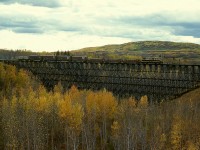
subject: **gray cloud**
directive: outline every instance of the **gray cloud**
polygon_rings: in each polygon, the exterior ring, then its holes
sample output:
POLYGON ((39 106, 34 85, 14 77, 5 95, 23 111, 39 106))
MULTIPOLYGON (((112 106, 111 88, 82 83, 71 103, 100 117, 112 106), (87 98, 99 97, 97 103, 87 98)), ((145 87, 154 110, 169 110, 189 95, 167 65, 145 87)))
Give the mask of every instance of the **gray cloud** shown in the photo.
POLYGON ((179 22, 175 23, 171 23, 170 25, 171 25, 173 29, 172 33, 176 35, 187 36, 192 36, 198 38, 200 38, 200 22, 179 22))
MULTIPOLYGON (((80 33, 78 34, 97 35, 107 37, 116 37, 134 39, 141 39, 151 35, 155 35, 155 31, 160 32, 167 32, 173 35, 188 36, 192 36, 200 39, 200 32, 199 25, 200 27, 200 22, 196 21, 187 22, 189 20, 177 21, 175 16, 171 16, 163 14, 150 14, 152 15, 140 16, 123 16, 118 18, 114 17, 107 17, 101 18, 101 20, 97 17, 90 22, 84 22, 86 18, 76 19, 63 20, 54 16, 49 16, 46 18, 38 18, 24 15, 13 16, 15 15, 7 16, 0 16, 0 30, 7 29, 11 30, 17 33, 35 33, 35 34, 51 32, 51 31, 58 32, 56 31, 73 32, 80 33), (143 30, 147 30, 146 34, 143 30), (148 30, 153 30, 149 32, 148 30)), ((162 38, 162 34, 156 34, 157 38, 162 38)))
POLYGON ((26 17, 22 17, 10 16, 8 17, 0 16, 0 20, 3 20, 0 23, 0 28, 1 30, 6 29, 14 31, 12 32, 21 33, 41 33, 43 32, 40 27, 40 24, 38 24, 38 20, 37 22, 35 18, 26 17))
POLYGON ((33 34, 42 33, 44 32, 40 29, 36 28, 25 28, 17 27, 19 28, 15 28, 12 30, 16 33, 32 33, 33 34))
POLYGON ((0 3, 6 4, 10 4, 15 3, 24 4, 33 6, 48 7, 52 8, 61 6, 59 2, 56 0, 0 0, 0 3))
MULTIPOLYGON (((171 32, 173 35, 188 36, 192 36, 198 38, 200 38, 200 21, 188 21, 190 20, 177 21, 177 17, 179 16, 172 16, 161 14, 151 14, 153 15, 139 16, 125 16, 118 18, 109 18, 109 25, 115 25, 120 26, 126 28, 126 27, 129 28, 129 31, 133 30, 131 28, 155 29, 159 31, 160 30, 171 32)), ((121 35, 121 37, 131 38, 133 37, 137 37, 139 36, 131 35, 130 32, 124 35, 121 35)))
POLYGON ((1 19, 0 26, 0 30, 4 30, 6 29, 11 30, 16 33, 32 33, 39 34, 44 33, 61 31, 68 32, 80 32, 85 33, 90 32, 86 30, 84 26, 76 24, 69 23, 65 23, 57 19, 53 18, 48 18, 46 19, 20 15, 14 16, 1 16, 0 14, 0 21, 1 19))

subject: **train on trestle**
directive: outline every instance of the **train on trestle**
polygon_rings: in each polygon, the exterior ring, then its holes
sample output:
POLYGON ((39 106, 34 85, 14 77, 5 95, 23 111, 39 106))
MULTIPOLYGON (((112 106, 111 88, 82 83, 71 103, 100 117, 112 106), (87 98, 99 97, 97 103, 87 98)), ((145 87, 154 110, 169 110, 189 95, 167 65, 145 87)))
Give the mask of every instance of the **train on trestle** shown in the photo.
POLYGON ((99 63, 130 63, 130 64, 134 63, 151 64, 163 64, 163 61, 161 59, 157 58, 150 58, 136 59, 132 60, 122 59, 113 59, 95 58, 89 58, 86 56, 77 56, 61 55, 55 56, 57 55, 32 55, 28 56, 19 56, 15 59, 22 61, 57 61, 78 62, 82 62, 99 63))

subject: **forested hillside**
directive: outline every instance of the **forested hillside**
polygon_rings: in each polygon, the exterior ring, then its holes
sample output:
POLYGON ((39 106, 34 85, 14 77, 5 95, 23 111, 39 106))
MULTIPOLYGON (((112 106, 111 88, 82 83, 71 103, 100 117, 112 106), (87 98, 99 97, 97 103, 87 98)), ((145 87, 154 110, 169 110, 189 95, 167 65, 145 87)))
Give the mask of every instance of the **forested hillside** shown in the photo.
POLYGON ((0 49, 0 59, 13 59, 17 56, 26 56, 36 54, 36 53, 29 51, 23 50, 19 50, 13 51, 15 50, 10 50, 0 49))
POLYGON ((200 148, 200 103, 199 99, 200 95, 200 90, 193 91, 192 95, 196 97, 189 96, 188 94, 178 99, 171 101, 165 101, 158 104, 148 104, 148 98, 144 95, 139 101, 132 97, 125 99, 118 99, 111 93, 104 90, 94 92, 92 91, 79 90, 73 86, 69 91, 63 91, 62 87, 59 83, 51 92, 46 91, 44 87, 28 73, 22 70, 18 70, 11 66, 0 64, 0 149, 72 149, 76 150, 83 149, 114 149, 119 150, 123 149, 127 150, 132 149, 185 149, 194 150, 200 148))
POLYGON ((0 59, 14 59, 18 57, 18 56, 22 56, 37 55, 45 55, 49 54, 48 55, 52 53, 46 52, 34 52, 26 50, 10 50, 0 49, 0 59))
POLYGON ((138 42, 133 42, 117 45, 109 45, 97 47, 84 48, 79 50, 80 51, 93 51, 106 50, 117 51, 115 50, 126 51, 143 50, 180 50, 185 49, 192 50, 196 49, 200 50, 200 45, 192 43, 175 42, 163 41, 140 41, 138 42))
POLYGON ((138 42, 133 42, 117 45, 109 45, 97 47, 93 47, 85 48, 79 50, 73 51, 71 52, 77 55, 87 55, 90 57, 95 57, 114 58, 137 59, 141 59, 145 57, 152 57, 156 58, 160 57, 163 61, 179 63, 179 62, 186 63, 200 63, 200 45, 191 43, 180 43, 176 42, 160 41, 142 41, 138 42))

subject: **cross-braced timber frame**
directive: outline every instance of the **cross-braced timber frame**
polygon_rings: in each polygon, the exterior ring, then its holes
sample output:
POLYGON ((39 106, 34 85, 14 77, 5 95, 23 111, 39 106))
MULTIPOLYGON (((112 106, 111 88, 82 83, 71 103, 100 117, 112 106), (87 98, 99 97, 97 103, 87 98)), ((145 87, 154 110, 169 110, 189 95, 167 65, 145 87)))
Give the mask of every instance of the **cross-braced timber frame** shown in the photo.
POLYGON ((155 64, 125 63, 99 62, 57 61, 45 61, 17 60, 13 61, 9 60, 3 62, 14 65, 32 72, 36 76, 40 79, 46 88, 50 90, 60 81, 64 88, 67 89, 71 87, 72 85, 76 85, 79 89, 86 89, 99 90, 104 88, 112 92, 116 95, 123 96, 132 96, 139 97, 143 95, 147 95, 150 100, 157 100, 168 99, 176 97, 182 94, 199 86, 200 76, 200 65, 162 64, 155 64))

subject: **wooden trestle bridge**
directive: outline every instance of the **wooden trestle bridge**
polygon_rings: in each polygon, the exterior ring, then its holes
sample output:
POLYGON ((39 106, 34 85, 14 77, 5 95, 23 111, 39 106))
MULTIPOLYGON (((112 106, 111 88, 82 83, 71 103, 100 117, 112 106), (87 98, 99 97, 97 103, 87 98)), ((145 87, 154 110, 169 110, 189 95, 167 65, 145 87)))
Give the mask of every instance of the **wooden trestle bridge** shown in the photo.
POLYGON ((123 96, 132 96, 139 97, 143 95, 147 95, 150 100, 155 100, 170 99, 178 96, 186 92, 195 88, 199 87, 200 79, 200 65, 161 64, 157 64, 123 63, 101 62, 103 63, 95 62, 89 62, 67 61, 42 61, 20 60, 4 60, 4 63, 14 65, 18 68, 22 68, 32 72, 36 76, 39 78, 47 89, 51 89, 60 81, 65 89, 67 89, 74 85, 81 89, 88 89, 99 90, 104 88, 112 92, 116 95, 123 96))

